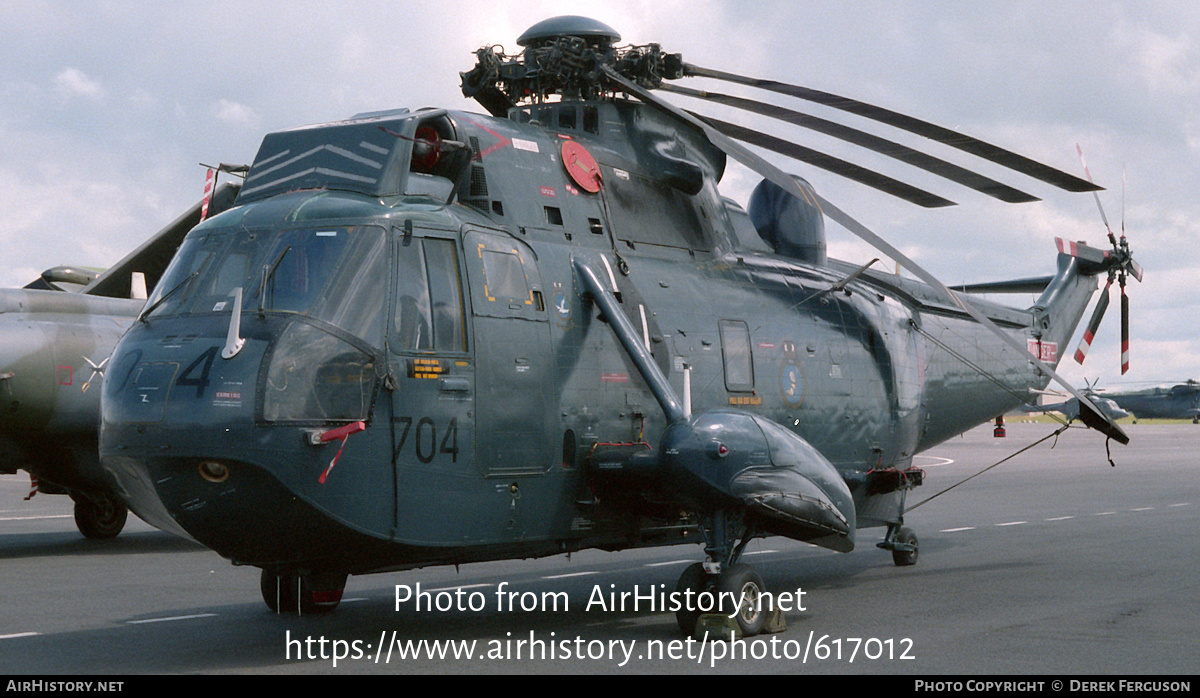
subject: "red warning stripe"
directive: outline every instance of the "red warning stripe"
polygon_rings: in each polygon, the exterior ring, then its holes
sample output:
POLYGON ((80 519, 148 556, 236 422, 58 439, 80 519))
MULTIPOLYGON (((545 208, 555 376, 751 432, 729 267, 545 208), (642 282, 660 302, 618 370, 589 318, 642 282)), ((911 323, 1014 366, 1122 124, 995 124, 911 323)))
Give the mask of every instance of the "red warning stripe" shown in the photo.
POLYGON ((212 194, 215 177, 215 170, 209 167, 207 171, 200 217, 200 221, 204 221, 207 217, 212 194))
POLYGON ((1077 362, 1082 364, 1089 350, 1095 335, 1090 330, 1085 332, 1079 346, 1078 347, 1074 357, 1077 362))

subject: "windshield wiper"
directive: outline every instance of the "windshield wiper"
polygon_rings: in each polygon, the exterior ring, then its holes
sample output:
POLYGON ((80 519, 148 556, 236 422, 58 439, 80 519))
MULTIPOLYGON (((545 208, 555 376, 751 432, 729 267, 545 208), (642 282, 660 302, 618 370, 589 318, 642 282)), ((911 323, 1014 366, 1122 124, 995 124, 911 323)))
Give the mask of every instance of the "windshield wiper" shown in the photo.
POLYGON ((178 291, 199 275, 200 271, 195 271, 188 276, 148 307, 144 309, 137 319, 144 324, 148 324, 147 318, 150 314, 178 291))
POLYGON ((258 311, 260 318, 265 317, 265 299, 267 287, 275 272, 285 256, 291 250, 291 246, 287 245, 280 253, 272 263, 268 266, 263 265, 258 291, 259 302, 258 311))

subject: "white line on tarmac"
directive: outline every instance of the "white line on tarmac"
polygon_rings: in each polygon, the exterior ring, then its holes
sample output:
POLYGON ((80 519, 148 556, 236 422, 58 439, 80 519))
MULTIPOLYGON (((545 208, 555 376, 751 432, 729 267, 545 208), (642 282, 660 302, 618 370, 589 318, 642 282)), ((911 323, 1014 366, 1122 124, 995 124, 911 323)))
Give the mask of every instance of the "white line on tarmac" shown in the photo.
POLYGON ((586 572, 581 572, 541 577, 543 579, 550 580, 593 575, 599 574, 599 571, 588 571, 586 572))
POLYGON ((952 464, 956 461, 952 459, 934 456, 919 455, 914 457, 914 459, 918 458, 935 460, 941 462, 923 464, 921 467, 935 467, 952 464))
POLYGON ((681 560, 675 560, 662 562, 652 563, 648 563, 643 566, 647 567, 652 567, 667 566, 690 563, 696 561, 689 559, 685 559, 681 560))
POLYGON ((1154 507, 1139 507, 1141 508, 1136 508, 1131 510, 1131 511, 1136 512, 1145 511, 1149 511, 1154 509, 1154 507))
POLYGON ((1000 523, 994 525, 998 527, 1011 526, 1026 524, 1026 521, 1016 521, 1012 522, 1000 523))
POLYGON ((429 594, 447 591, 455 591, 463 589, 471 589, 496 586, 495 584, 489 583, 479 583, 477 584, 456 586, 426 590, 429 594))
POLYGON ((767 549, 769 550, 752 551, 744 552, 742 556, 776 553, 780 551, 775 550, 767 549))
POLYGON ((968 526, 966 527, 952 528, 948 529, 944 529, 938 532, 959 532, 963 531, 974 530, 975 527, 968 526))
POLYGON ((1045 519, 1045 521, 1051 522, 1055 521, 1059 521, 1073 519, 1075 516, 1060 516, 1062 517, 1057 517, 1045 519))
POLYGON ((1094 516, 1101 516, 1112 515, 1116 513, 1115 511, 1107 511, 1103 512, 1100 512, 1091 514, 1094 516))
POLYGON ((34 516, 8 517, 0 517, 0 521, 15 521, 26 520, 49 519, 72 518, 72 515, 36 515, 34 516))
POLYGON ((23 632, 21 633, 16 633, 4 635, 0 635, 0 640, 7 639, 12 639, 25 637, 36 636, 41 633, 35 632, 23 632))
POLYGON ((1169 507, 1179 507, 1188 506, 1191 504, 1187 502, 1184 503, 1178 503, 1169 505, 1169 507))
POLYGON ((214 617, 218 614, 212 613, 204 613, 200 614, 196 614, 180 616, 157 618, 129 621, 126 623, 131 624, 144 624, 162 622, 167 622, 181 620, 193 619, 209 617, 214 617))

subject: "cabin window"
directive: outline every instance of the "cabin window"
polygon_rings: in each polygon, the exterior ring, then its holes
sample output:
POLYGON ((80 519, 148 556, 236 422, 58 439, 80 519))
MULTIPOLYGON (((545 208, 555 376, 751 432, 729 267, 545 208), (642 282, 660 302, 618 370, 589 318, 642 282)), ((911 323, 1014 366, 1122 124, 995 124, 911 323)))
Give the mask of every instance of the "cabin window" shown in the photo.
POLYGON ((728 391, 737 392, 753 391, 754 386, 754 378, 749 331, 746 322, 722 320, 719 324, 726 387, 728 391))
POLYGON ((486 280, 485 292, 489 300, 495 300, 513 302, 529 302, 531 298, 526 276, 519 256, 512 253, 485 249, 481 252, 486 280))

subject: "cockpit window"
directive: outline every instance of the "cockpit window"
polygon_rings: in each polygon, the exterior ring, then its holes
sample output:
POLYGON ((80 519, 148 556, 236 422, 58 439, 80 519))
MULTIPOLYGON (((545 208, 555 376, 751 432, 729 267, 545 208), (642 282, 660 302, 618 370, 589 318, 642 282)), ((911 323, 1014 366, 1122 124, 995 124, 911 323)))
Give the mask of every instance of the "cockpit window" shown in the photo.
POLYGON ((429 238, 415 238, 406 246, 398 247, 396 280, 397 288, 392 346, 396 351, 411 352, 440 351, 461 352, 466 350, 466 341, 461 283, 455 246, 452 240, 429 238))
POLYGON ((186 240, 147 305, 147 318, 230 312, 235 289, 242 288, 243 311, 281 312, 302 314, 331 323, 377 346, 382 346, 383 314, 387 293, 386 236, 379 226, 339 227, 328 226, 256 231, 216 231, 186 240))
POLYGON ((261 290, 264 308, 283 311, 304 312, 312 307, 319 291, 324 290, 333 267, 324 260, 336 259, 340 256, 350 236, 345 229, 299 230, 287 231, 279 236, 266 259, 270 261, 266 268, 266 282, 261 290))
POLYGON ((197 288, 197 279, 206 275, 212 262, 220 253, 229 241, 229 234, 214 233, 197 237, 188 237, 181 246, 176 256, 147 301, 145 315, 149 317, 154 316, 168 316, 180 314, 180 309, 191 301, 197 288))

